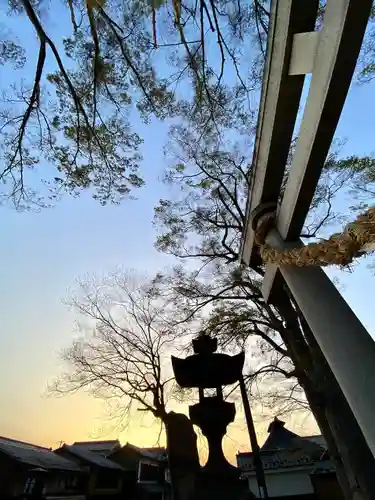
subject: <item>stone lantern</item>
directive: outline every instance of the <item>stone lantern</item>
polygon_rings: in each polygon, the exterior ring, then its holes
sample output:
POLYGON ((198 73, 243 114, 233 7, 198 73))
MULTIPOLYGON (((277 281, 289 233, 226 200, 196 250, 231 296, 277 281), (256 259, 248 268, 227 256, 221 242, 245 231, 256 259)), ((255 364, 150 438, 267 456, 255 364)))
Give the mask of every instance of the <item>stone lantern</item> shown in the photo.
POLYGON ((189 413, 192 423, 200 428, 207 439, 209 448, 209 456, 207 462, 196 478, 194 500, 203 499, 242 499, 253 498, 246 481, 241 481, 239 469, 231 465, 225 458, 222 448, 222 440, 226 432, 227 426, 234 421, 236 411, 234 404, 223 400, 222 386, 233 384, 241 378, 244 361, 244 352, 232 356, 215 352, 217 348, 217 340, 205 335, 203 335, 193 340, 194 354, 184 359, 177 358, 172 356, 172 365, 177 383, 183 388, 197 388, 199 392, 199 402, 189 407, 189 413), (212 396, 205 396, 204 392, 207 388, 216 390, 216 394, 212 396))

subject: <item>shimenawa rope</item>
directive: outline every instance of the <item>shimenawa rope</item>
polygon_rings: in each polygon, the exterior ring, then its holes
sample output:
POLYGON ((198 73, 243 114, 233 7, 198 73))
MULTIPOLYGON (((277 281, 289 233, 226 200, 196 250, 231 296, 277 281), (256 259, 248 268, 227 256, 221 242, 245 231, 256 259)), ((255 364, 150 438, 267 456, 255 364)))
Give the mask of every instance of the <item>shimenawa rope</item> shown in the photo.
POLYGON ((369 251, 375 251, 375 205, 358 216, 356 220, 346 226, 342 232, 334 234, 328 239, 317 242, 310 243, 303 247, 294 248, 283 251, 273 248, 265 243, 266 235, 275 226, 275 213, 267 213, 259 217, 255 234, 255 241, 259 246, 262 259, 264 263, 272 263, 280 265, 293 265, 298 267, 313 266, 326 266, 334 264, 342 266, 346 266, 351 263, 354 259, 369 251))

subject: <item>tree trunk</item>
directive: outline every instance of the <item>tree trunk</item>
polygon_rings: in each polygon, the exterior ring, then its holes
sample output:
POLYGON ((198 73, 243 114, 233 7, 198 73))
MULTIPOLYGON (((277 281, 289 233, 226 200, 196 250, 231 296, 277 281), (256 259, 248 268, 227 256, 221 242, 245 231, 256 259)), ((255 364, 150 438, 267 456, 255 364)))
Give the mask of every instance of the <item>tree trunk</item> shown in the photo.
POLYGON ((298 375, 298 379, 305 391, 308 402, 325 439, 332 459, 335 465, 338 479, 347 500, 361 499, 366 500, 375 499, 375 483, 373 479, 375 468, 375 461, 359 426, 336 380, 310 330, 302 316, 300 325, 298 319, 299 312, 293 307, 286 293, 278 300, 277 307, 285 321, 286 327, 283 338, 296 368, 298 375))
POLYGON ((170 412, 165 416, 164 421, 166 428, 168 458, 173 496, 173 500, 186 500, 194 498, 195 479, 200 467, 197 446, 197 437, 190 419, 186 415, 173 412, 170 412))

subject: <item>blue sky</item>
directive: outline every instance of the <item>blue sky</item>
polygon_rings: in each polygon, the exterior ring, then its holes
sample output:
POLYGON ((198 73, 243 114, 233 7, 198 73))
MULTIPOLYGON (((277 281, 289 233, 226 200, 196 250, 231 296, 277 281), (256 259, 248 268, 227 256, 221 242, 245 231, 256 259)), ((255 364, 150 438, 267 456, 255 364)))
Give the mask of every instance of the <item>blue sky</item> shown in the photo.
MULTIPOLYGON (((54 208, 41 211, 18 213, 8 207, 0 207, 1 240, 0 245, 0 315, 1 319, 0 342, 0 434, 54 446, 61 440, 70 441, 95 437, 102 423, 100 402, 84 395, 61 399, 47 399, 42 396, 48 382, 62 370, 57 357, 58 350, 67 345, 73 337, 74 316, 60 300, 68 294, 78 276, 94 273, 103 274, 118 266, 135 269, 152 274, 171 263, 169 258, 156 252, 154 244, 156 234, 152 222, 154 204, 168 191, 161 181, 165 161, 162 148, 166 139, 167 125, 154 122, 147 126, 135 124, 144 139, 142 168, 147 185, 135 193, 139 199, 126 201, 119 206, 101 207, 87 193, 76 199, 66 197, 54 208)), ((374 149, 373 117, 375 113, 375 84, 353 85, 337 133, 337 137, 347 137, 344 154, 371 154, 374 149)), ((366 267, 366 263, 361 261, 352 274, 331 270, 330 275, 339 276, 344 296, 375 338, 375 322, 372 311, 371 294, 374 284, 374 277, 366 267)), ((137 435, 138 444, 154 444, 152 432, 143 427, 142 436, 137 435)), ((24 26, 30 39, 29 47, 36 43, 31 33, 24 26)), ((349 202, 343 198, 340 203, 344 212, 349 202)), ((52 18, 51 28, 57 27, 52 18)))

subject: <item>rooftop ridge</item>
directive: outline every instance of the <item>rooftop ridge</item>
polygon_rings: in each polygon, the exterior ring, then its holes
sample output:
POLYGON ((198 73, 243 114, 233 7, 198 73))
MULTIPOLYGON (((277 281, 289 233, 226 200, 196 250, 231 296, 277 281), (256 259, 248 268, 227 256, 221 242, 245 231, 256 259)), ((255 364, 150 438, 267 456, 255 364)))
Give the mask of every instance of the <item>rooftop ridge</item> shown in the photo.
POLYGON ((96 444, 113 443, 117 443, 121 442, 117 439, 112 439, 114 440, 98 440, 80 441, 76 441, 72 444, 74 445, 83 444, 96 444))
POLYGON ((9 438, 4 436, 0 436, 0 441, 2 440, 7 442, 12 443, 24 445, 39 449, 47 451, 52 451, 52 448, 45 447, 31 443, 24 441, 18 440, 13 438, 9 438))

